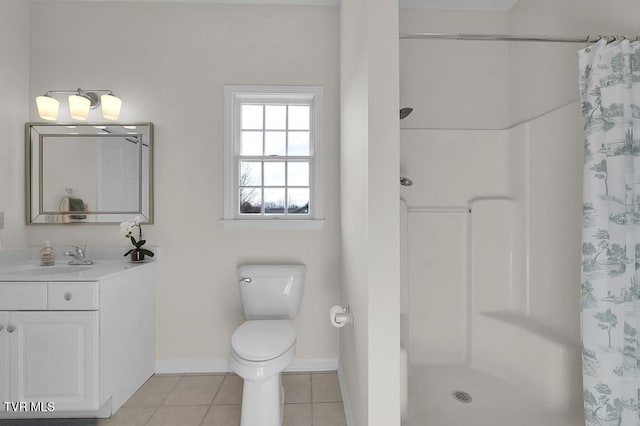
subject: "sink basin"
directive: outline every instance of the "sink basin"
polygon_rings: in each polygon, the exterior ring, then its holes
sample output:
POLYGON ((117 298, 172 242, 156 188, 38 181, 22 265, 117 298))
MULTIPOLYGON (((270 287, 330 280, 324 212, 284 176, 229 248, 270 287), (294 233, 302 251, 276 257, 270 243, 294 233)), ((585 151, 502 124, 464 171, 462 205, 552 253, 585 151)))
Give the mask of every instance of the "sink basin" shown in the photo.
POLYGON ((9 274, 14 275, 24 275, 26 276, 31 275, 36 276, 43 275, 58 274, 62 274, 78 272, 86 271, 92 268, 88 266, 78 266, 62 265, 60 266, 51 266, 35 267, 28 269, 16 271, 13 271, 9 274))

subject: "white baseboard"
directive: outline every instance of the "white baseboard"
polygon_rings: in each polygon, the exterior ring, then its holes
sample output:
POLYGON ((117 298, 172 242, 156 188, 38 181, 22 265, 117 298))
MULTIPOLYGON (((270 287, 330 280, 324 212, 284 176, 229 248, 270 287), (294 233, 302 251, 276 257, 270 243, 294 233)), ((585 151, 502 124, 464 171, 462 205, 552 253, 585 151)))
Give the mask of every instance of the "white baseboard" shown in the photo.
POLYGON ((342 367, 341 363, 337 369, 340 387, 341 391, 347 426, 355 426, 351 407, 349 398, 349 394, 347 388, 346 381, 342 367))
MULTIPOLYGON (((202 360, 156 360, 156 374, 162 374, 201 373, 222 373, 230 371, 229 365, 227 359, 206 359, 202 360)), ((309 371, 330 371, 338 369, 338 362, 337 358, 324 358, 318 359, 296 358, 290 366, 285 370, 286 372, 309 371)))
POLYGON ((188 360, 156 360, 156 373, 161 374, 199 373, 224 373, 230 371, 228 361, 227 359, 207 359, 195 360, 192 359, 188 360))
POLYGON ((307 371, 334 371, 338 369, 338 359, 336 358, 310 359, 302 358, 296 358, 290 366, 285 370, 286 372, 307 371))

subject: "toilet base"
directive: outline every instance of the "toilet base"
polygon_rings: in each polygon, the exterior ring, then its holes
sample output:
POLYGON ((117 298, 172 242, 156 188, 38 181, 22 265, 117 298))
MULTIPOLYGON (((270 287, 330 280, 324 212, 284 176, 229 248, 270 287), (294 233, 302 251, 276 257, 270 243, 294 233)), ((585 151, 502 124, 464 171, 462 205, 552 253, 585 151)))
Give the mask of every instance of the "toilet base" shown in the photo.
POLYGON ((232 351, 229 362, 231 369, 244 379, 241 413, 241 426, 282 426, 284 413, 284 389, 282 385, 281 373, 293 360, 295 353, 295 345, 278 358, 264 362, 255 362, 244 360, 232 351))
POLYGON ((283 422, 284 408, 284 393, 281 381, 281 375, 278 374, 263 382, 259 383, 244 380, 241 414, 241 426, 282 426, 283 422))
POLYGON ((245 380, 242 392, 242 410, 240 420, 240 426, 282 426, 282 398, 280 373, 263 382, 258 383, 245 380))

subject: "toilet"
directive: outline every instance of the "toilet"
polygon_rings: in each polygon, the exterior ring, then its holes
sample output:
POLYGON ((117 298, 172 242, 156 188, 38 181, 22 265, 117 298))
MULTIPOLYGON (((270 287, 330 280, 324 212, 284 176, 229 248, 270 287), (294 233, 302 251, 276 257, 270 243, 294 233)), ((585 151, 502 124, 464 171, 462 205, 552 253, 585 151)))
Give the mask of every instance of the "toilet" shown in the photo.
POLYGON ((305 272, 305 265, 241 265, 238 270, 238 281, 246 321, 235 330, 231 339, 231 353, 229 359, 230 369, 244 379, 241 414, 241 426, 281 426, 283 421, 284 405, 284 392, 281 379, 281 372, 291 364, 295 356, 296 332, 293 320, 299 313, 302 298, 305 272))

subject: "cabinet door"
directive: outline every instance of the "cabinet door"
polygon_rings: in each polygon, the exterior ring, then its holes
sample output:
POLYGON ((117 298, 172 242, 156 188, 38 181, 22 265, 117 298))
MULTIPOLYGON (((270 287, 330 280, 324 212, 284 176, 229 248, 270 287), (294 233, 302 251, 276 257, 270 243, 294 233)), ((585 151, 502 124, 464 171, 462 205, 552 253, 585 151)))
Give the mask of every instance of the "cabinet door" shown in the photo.
POLYGON ((9 394, 9 359, 8 355, 9 351, 8 346, 8 334, 7 330, 9 319, 9 312, 0 311, 0 412, 5 411, 4 401, 10 401, 9 394))
POLYGON ((10 312, 10 323, 15 326, 15 331, 9 334, 10 354, 10 401, 54 402, 56 411, 98 409, 98 313, 94 311, 71 312, 57 311, 10 312))

